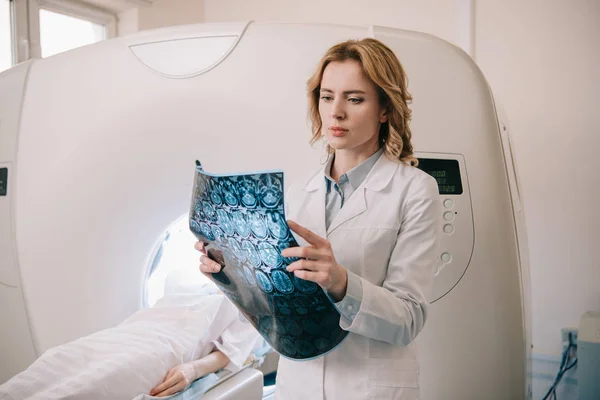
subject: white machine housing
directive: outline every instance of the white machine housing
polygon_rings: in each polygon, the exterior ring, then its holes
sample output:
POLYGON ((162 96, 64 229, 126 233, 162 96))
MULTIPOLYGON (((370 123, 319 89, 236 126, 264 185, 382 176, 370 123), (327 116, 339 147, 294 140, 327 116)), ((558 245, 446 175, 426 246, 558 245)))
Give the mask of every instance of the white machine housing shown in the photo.
POLYGON ((529 281, 522 211, 506 125, 499 120, 492 92, 478 67, 464 51, 434 36, 378 26, 364 27, 332 25, 243 22, 193 25, 151 31, 109 40, 40 60, 29 61, 0 75, 0 168, 7 168, 6 195, 0 197, 0 315, 3 321, 0 340, 0 370, 0 383, 22 370, 48 348, 117 324, 145 304, 145 282, 158 238, 189 209, 195 160, 200 159, 207 170, 217 173, 283 168, 288 183, 300 180, 322 165, 324 150, 310 147, 305 84, 326 48, 348 38, 376 37, 396 52, 407 72, 413 100, 413 143, 418 157, 458 160, 463 194, 442 196, 447 207, 438 224, 444 236, 430 317, 418 339, 423 399, 518 399, 530 396, 527 363, 530 350, 529 281))

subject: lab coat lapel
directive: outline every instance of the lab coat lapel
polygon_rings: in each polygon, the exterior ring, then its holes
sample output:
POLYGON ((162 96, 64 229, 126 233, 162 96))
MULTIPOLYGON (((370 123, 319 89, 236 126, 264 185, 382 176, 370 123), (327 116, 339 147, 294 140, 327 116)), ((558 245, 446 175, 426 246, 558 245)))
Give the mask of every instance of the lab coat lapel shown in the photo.
POLYGON ((314 176, 307 184, 304 189, 306 191, 307 199, 302 211, 303 216, 301 224, 305 224, 307 228, 312 230, 316 234, 323 238, 326 238, 325 211, 325 191, 325 180, 324 171, 321 171, 314 176))
POLYGON ((327 235, 330 235, 334 230, 347 221, 359 215, 367 210, 366 198, 364 185, 360 185, 350 197, 332 221, 327 231, 327 235))
MULTIPOLYGON (((399 162, 391 160, 384 154, 382 154, 369 173, 362 184, 358 187, 341 209, 331 223, 327 231, 327 235, 329 235, 347 221, 367 211, 368 207, 366 199, 366 194, 367 190, 380 191, 389 183, 399 165, 399 162)), ((322 203, 324 208, 325 200, 323 196, 322 203)))

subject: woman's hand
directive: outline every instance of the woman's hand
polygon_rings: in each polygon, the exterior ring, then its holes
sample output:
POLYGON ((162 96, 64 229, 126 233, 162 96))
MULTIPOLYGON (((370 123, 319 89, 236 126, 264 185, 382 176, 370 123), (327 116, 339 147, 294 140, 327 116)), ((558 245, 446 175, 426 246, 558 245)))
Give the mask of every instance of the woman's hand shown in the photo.
POLYGON ((162 383, 158 385, 150 391, 150 396, 163 397, 169 396, 184 390, 195 380, 195 372, 193 363, 188 363, 179 365, 169 370, 162 383))
POLYGON ((345 296, 347 287, 347 273, 346 269, 337 263, 330 242, 305 228, 292 221, 287 221, 290 229, 308 242, 311 246, 289 248, 285 249, 281 253, 283 257, 288 257, 305 258, 294 262, 287 267, 287 270, 294 273, 296 277, 316 283, 329 293, 333 300, 337 302, 341 300, 345 296))
POLYGON ((215 273, 220 272, 221 268, 220 264, 210 259, 207 254, 204 242, 199 241, 194 244, 195 249, 202 253, 200 260, 200 271, 206 275, 215 273))

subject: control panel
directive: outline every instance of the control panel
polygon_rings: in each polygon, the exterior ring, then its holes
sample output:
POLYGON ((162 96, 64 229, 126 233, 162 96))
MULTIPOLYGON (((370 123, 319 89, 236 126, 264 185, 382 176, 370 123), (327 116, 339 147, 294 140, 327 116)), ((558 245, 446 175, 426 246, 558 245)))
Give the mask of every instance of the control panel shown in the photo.
POLYGON ((419 168, 436 179, 443 207, 438 222, 442 237, 440 251, 438 258, 438 269, 434 283, 432 301, 439 300, 456 286, 466 271, 471 259, 474 243, 474 230, 473 217, 469 185, 466 173, 466 164, 463 156, 459 154, 433 153, 416 153, 419 163, 419 168))

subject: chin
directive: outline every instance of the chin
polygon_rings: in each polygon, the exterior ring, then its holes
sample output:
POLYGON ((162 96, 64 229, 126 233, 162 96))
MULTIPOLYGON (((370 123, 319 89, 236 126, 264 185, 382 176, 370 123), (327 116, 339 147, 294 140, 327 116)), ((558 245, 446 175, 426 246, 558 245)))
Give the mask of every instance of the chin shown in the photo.
POLYGON ((351 146, 350 142, 345 138, 343 137, 333 137, 333 136, 328 138, 328 143, 331 148, 335 150, 344 150, 350 148, 351 146))

